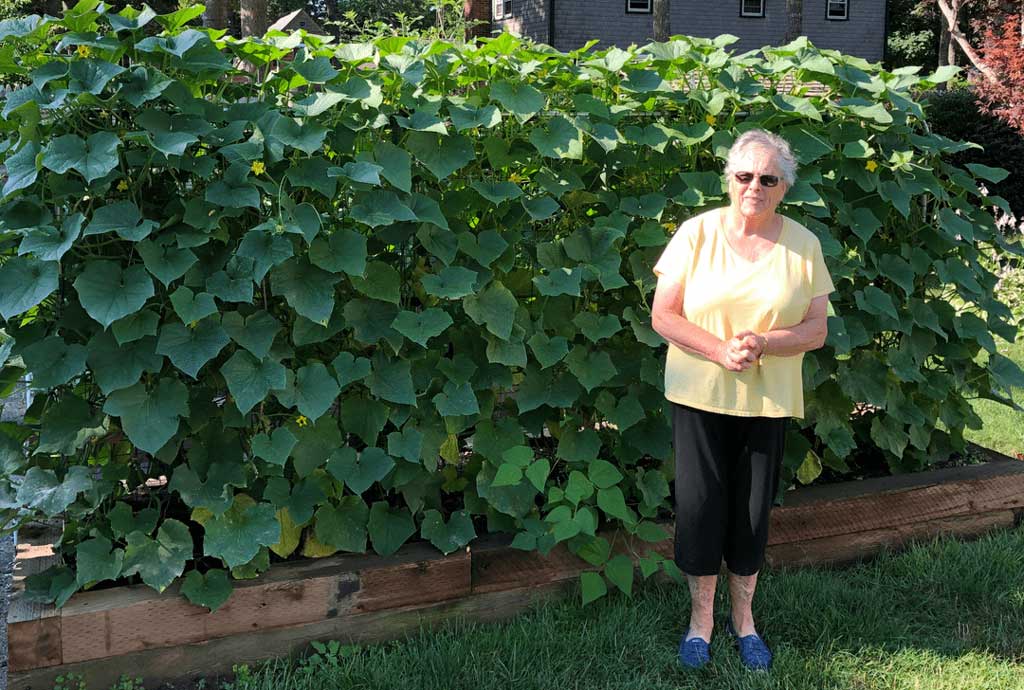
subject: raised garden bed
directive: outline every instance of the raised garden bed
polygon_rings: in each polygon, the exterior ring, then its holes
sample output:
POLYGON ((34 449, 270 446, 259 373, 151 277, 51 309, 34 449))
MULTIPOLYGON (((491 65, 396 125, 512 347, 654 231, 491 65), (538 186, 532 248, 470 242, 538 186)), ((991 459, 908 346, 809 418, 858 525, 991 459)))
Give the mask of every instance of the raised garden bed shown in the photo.
MULTIPOLYGON (((228 672, 232 664, 249 663, 302 650, 311 640, 331 638, 360 643, 389 639, 457 617, 486 622, 511 616, 542 600, 566 595, 580 572, 591 567, 560 546, 546 557, 508 547, 509 539, 499 535, 476 540, 467 550, 444 557, 426 544, 409 544, 392 557, 350 555, 278 565, 257 580, 238 582, 228 602, 212 614, 179 596, 175 587, 162 596, 141 585, 76 594, 61 611, 24 602, 18 582, 50 564, 49 533, 21 534, 15 576, 16 584, 8 620, 10 687, 15 690, 49 690, 58 674, 82 673, 92 687, 108 687, 124 672, 154 682, 228 672)), ((773 511, 768 558, 773 567, 848 562, 918 539, 943 534, 971 536, 1015 524, 1024 514, 1024 463, 976 447, 990 462, 979 465, 794 490, 787 495, 786 506, 773 511)), ((608 535, 615 551, 640 556, 651 548, 668 557, 672 552, 671 538, 657 544, 636 543, 624 532, 608 535)))

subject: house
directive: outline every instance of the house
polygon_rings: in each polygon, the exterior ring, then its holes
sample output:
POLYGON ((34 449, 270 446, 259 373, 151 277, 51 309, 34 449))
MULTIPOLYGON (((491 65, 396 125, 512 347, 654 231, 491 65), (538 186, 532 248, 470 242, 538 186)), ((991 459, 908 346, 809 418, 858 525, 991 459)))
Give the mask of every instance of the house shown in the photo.
POLYGON ((299 9, 281 17, 272 24, 268 29, 280 31, 287 33, 302 29, 311 34, 324 34, 325 32, 318 22, 314 19, 303 9, 299 9))
MULTIPOLYGON (((882 61, 888 28, 886 0, 719 0, 713 3, 702 0, 665 0, 670 3, 670 33, 709 37, 730 33, 741 39, 731 47, 739 52, 783 43, 805 34, 817 47, 834 49, 872 61, 882 61)), ((465 0, 466 18, 484 21, 477 35, 506 30, 550 45, 562 51, 572 50, 593 39, 599 39, 602 46, 644 44, 653 39, 653 0, 465 0)))

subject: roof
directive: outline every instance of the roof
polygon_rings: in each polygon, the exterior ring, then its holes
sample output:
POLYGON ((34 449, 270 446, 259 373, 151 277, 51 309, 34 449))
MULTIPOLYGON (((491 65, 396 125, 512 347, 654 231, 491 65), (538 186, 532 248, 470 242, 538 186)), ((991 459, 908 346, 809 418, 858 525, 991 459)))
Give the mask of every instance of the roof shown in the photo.
POLYGON ((305 10, 301 8, 281 17, 270 25, 269 30, 275 30, 285 32, 303 29, 310 33, 322 33, 323 29, 316 20, 311 17, 305 10))

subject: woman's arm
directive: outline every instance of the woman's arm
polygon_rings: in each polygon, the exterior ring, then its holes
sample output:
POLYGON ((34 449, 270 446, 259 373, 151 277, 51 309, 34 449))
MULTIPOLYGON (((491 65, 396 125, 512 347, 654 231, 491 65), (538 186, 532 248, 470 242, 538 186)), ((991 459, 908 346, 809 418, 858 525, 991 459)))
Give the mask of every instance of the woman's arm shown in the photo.
MULTIPOLYGON (((813 299, 803 321, 792 327, 776 329, 757 335, 758 347, 751 347, 756 353, 781 357, 798 355, 808 351, 817 349, 823 346, 827 336, 827 315, 828 295, 823 295, 813 299)), ((739 336, 748 335, 746 331, 739 336)))
POLYGON ((689 321, 683 315, 683 287, 679 281, 660 275, 652 306, 652 328, 667 341, 686 351, 703 357, 722 366, 731 371, 742 371, 748 368, 756 361, 757 357, 750 349, 744 346, 741 338, 737 337, 728 341, 724 341, 689 321))

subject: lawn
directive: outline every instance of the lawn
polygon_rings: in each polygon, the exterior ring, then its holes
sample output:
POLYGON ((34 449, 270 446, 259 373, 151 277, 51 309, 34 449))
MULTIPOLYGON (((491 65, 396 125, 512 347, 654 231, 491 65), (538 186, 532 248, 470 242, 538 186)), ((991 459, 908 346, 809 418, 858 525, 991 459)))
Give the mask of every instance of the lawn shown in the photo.
POLYGON ((1024 688, 1024 528, 995 533, 973 543, 939 540, 847 569, 814 569, 764 572, 756 608, 762 632, 776 651, 776 666, 769 674, 745 671, 728 641, 720 634, 712 641, 713 666, 701 672, 688 672, 677 665, 675 650, 689 614, 687 589, 670 583, 646 583, 631 601, 618 595, 584 608, 574 600, 542 607, 502 625, 454 624, 435 632, 424 631, 399 642, 354 648, 351 656, 330 653, 292 666, 283 662, 257 669, 243 669, 226 690, 318 690, 322 688, 469 690, 674 689, 742 690, 760 688, 823 690, 827 689, 1018 690, 1024 688))
MULTIPOLYGON (((989 400, 977 400, 973 402, 974 411, 982 418, 984 425, 981 430, 966 430, 965 437, 979 445, 990 448, 1012 457, 1024 453, 1024 414, 1006 406, 989 400)), ((1024 336, 1020 336, 1012 345, 998 338, 997 342, 1000 352, 1024 368, 1024 336)), ((1015 401, 1024 407, 1024 389, 1015 389, 1013 393, 1015 401)))

